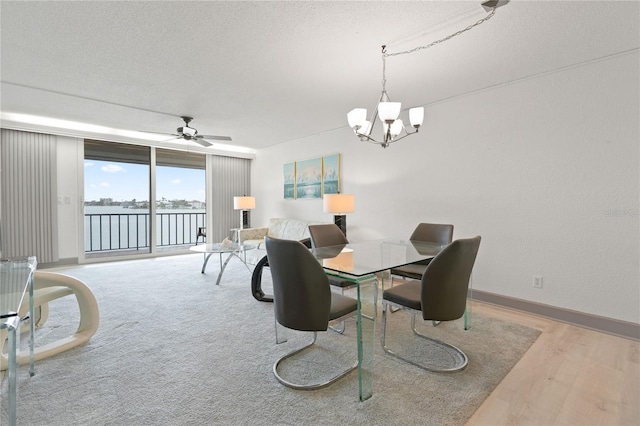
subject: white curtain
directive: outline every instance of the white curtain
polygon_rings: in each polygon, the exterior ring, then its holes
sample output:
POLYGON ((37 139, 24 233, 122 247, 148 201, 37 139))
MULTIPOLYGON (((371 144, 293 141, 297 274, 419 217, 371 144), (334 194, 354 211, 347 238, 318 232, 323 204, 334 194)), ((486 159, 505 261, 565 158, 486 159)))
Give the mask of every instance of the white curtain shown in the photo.
POLYGON ((0 249, 3 257, 11 257, 36 256, 39 263, 58 262, 57 205, 56 136, 50 135, 2 129, 0 140, 0 162, 1 166, 0 191, 0 249))

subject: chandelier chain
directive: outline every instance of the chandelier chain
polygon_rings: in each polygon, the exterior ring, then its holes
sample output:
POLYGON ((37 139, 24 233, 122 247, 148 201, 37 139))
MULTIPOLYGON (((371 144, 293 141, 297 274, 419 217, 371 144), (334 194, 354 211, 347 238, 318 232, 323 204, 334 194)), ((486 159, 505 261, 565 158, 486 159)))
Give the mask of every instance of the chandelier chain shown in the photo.
POLYGON ((383 94, 386 93, 386 55, 385 51, 387 47, 383 45, 382 48, 382 61, 383 65, 382 70, 382 90, 383 94))
POLYGON ((458 31, 443 38, 435 41, 424 46, 419 46, 410 50, 391 53, 386 53, 386 45, 382 45, 382 60, 383 64, 382 71, 382 90, 383 94, 386 94, 386 58, 389 57, 412 53, 421 50, 427 49, 433 46, 449 40, 466 32, 482 24, 492 18, 495 14, 496 9, 494 6, 488 15, 463 29, 458 31))
POLYGON ((458 31, 443 38, 435 41, 427 45, 423 46, 419 46, 410 50, 391 53, 386 53, 384 46, 382 54, 383 58, 383 64, 385 57, 396 56, 404 54, 409 54, 417 51, 426 49, 443 42, 447 41, 468 31, 475 27, 480 25, 492 18, 495 14, 496 8, 494 7, 488 15, 463 29, 458 31))

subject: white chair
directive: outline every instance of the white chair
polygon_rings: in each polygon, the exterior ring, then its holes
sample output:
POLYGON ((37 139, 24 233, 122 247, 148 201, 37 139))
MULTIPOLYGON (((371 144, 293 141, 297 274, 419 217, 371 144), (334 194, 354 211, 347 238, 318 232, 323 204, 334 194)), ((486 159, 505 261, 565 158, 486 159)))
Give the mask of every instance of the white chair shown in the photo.
MULTIPOLYGON (((62 274, 50 272, 36 271, 34 275, 34 325, 39 328, 46 322, 49 312, 49 302, 59 298, 71 295, 75 295, 80 310, 80 320, 78 328, 73 335, 35 348, 34 352, 35 360, 40 360, 85 343, 96 333, 99 323, 99 312, 97 302, 92 292, 83 282, 76 278, 62 274)), ((20 364, 25 364, 29 362, 29 350, 19 352, 16 361, 20 364)), ((0 371, 7 369, 8 363, 7 354, 3 353, 0 359, 0 371)), ((6 330, 3 329, 0 335, 0 354, 7 338, 6 330)), ((21 318, 28 313, 28 303, 24 303, 20 313, 21 318)))

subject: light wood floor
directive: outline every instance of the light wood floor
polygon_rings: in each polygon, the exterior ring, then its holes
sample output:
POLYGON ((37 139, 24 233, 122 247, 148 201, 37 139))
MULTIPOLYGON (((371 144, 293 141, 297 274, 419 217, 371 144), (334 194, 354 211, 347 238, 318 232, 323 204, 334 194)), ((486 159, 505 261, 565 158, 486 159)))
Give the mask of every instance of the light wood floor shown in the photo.
POLYGON ((474 301, 473 312, 510 321, 540 330, 542 334, 518 363, 470 419, 468 425, 640 425, 640 342, 613 336, 531 315, 474 301))

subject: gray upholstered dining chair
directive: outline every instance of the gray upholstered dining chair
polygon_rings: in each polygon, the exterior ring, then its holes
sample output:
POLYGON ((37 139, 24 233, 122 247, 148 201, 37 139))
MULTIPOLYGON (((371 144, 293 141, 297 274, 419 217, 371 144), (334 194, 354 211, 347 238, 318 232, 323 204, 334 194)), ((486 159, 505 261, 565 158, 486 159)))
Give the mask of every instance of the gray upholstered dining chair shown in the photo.
MULTIPOLYGON (((451 224, 420 223, 415 229, 409 239, 417 241, 431 242, 443 244, 448 244, 452 242, 454 226, 451 224)), ((391 275, 399 276, 405 278, 420 280, 425 270, 431 259, 425 260, 391 269, 391 275)))
POLYGON ((438 372, 452 372, 464 369, 468 363, 468 358, 461 350, 454 346, 419 333, 416 329, 415 320, 416 315, 420 312, 424 320, 439 321, 450 321, 458 319, 464 315, 470 278, 480 244, 481 237, 477 236, 473 238, 456 240, 443 249, 427 266, 420 280, 411 280, 385 290, 382 297, 382 331, 381 344, 386 353, 426 370, 438 372), (419 337, 430 341, 431 345, 448 354, 444 358, 449 360, 440 364, 428 361, 419 362, 397 354, 386 345, 387 311, 388 307, 395 307, 408 311, 411 315, 411 327, 414 334, 419 337))
MULTIPOLYGON (((308 227, 311 241, 311 248, 344 245, 349 244, 348 240, 340 228, 334 224, 320 224, 316 225, 309 225, 308 227)), ((357 286, 354 282, 334 276, 328 274, 329 284, 340 289, 341 294, 344 294, 345 289, 357 286)), ((331 327, 335 332, 344 333, 345 328, 343 321, 339 327, 331 327)))
POLYGON ((358 362, 323 382, 310 384, 297 384, 283 378, 277 370, 281 362, 313 346, 316 341, 318 331, 326 331, 330 321, 340 321, 357 314, 357 300, 331 291, 327 276, 322 267, 305 245, 297 241, 272 238, 267 236, 265 242, 272 278, 275 320, 281 325, 290 329, 313 332, 313 339, 310 343, 279 358, 273 366, 273 374, 280 383, 293 389, 310 390, 323 388, 335 382, 357 368, 358 362))

